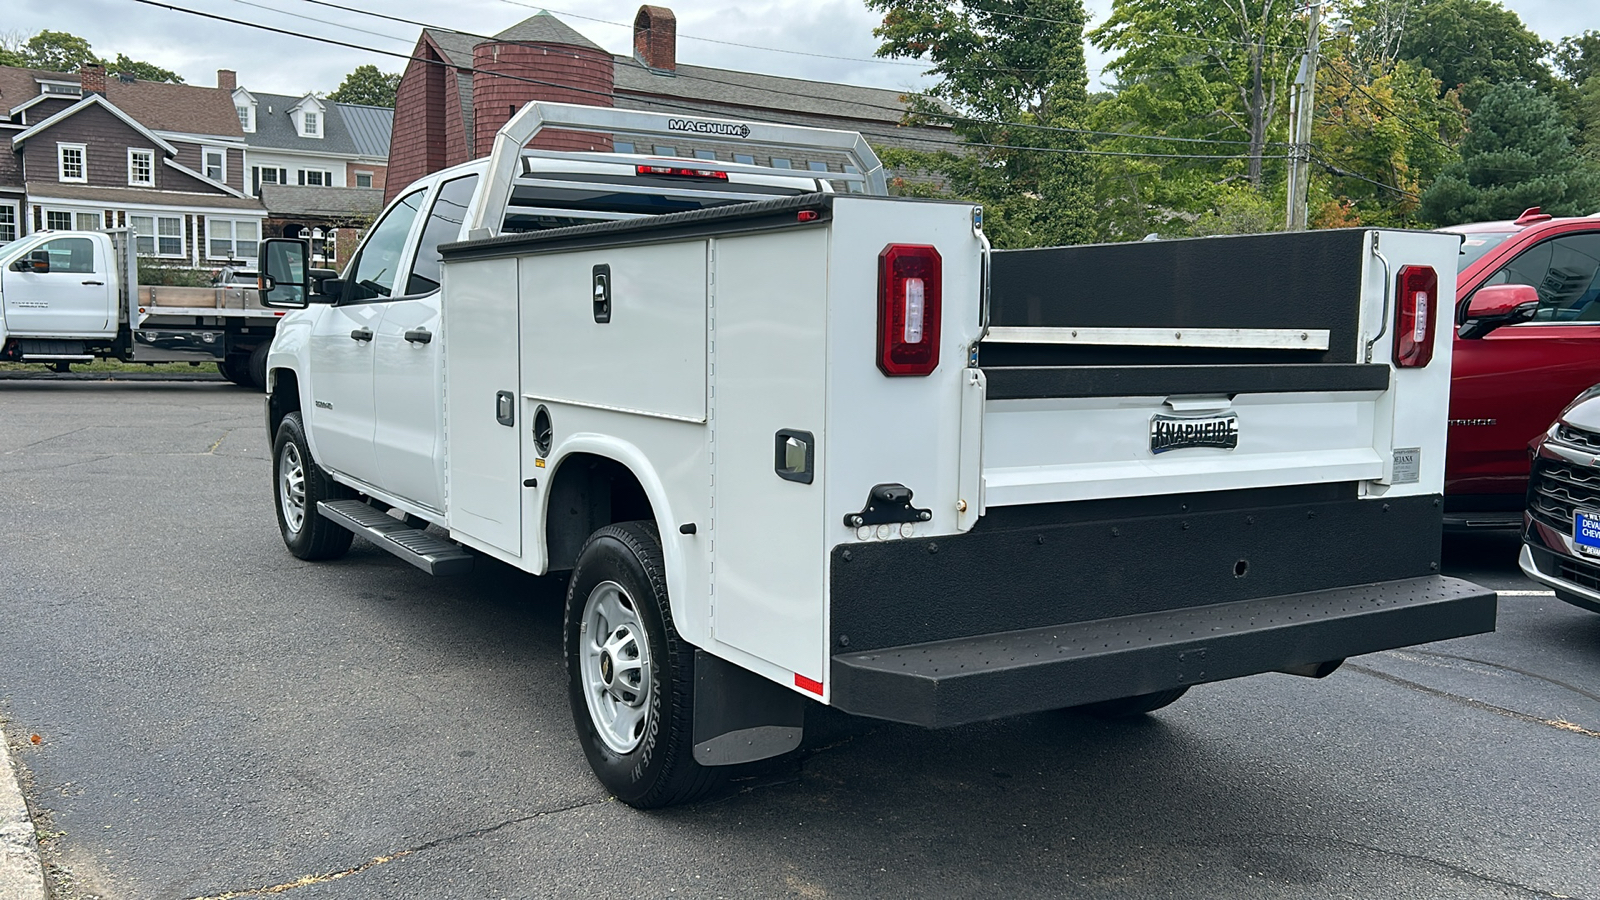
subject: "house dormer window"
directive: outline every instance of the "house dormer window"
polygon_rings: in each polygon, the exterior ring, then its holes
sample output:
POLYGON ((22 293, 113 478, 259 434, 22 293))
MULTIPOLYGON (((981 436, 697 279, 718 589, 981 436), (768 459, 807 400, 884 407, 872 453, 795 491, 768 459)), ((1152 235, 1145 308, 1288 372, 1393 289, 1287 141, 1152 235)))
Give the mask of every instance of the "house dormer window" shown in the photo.
POLYGON ((77 97, 82 96, 82 89, 80 85, 66 82, 54 82, 40 81, 40 94, 47 95, 77 97))
POLYGON ((297 135, 302 138, 323 139, 325 132, 325 106, 315 95, 307 94, 288 110, 295 125, 297 135))
POLYGON ((83 183, 87 181, 86 172, 86 145, 78 144, 58 143, 58 177, 61 182, 83 183))
POLYGON ((243 88, 238 88, 231 93, 242 130, 249 135, 256 132, 256 100, 250 93, 243 88))

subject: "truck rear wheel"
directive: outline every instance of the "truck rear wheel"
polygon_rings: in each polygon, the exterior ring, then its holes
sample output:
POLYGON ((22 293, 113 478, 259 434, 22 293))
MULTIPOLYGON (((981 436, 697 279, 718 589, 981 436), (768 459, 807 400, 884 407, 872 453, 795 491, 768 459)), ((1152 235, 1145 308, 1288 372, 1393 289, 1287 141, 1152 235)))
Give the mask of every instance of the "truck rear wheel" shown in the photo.
POLYGON ((1114 719, 1127 718, 1145 714, 1167 706, 1179 699, 1187 693, 1188 686, 1072 707, 1070 711, 1105 719, 1114 719))
POLYGON ((270 346, 270 341, 258 345, 249 355, 247 364, 248 386, 261 390, 265 389, 267 378, 267 357, 270 346))
POLYGON ((285 545, 294 556, 307 560, 323 560, 341 557, 349 549, 354 534, 317 513, 316 505, 321 500, 347 499, 353 495, 348 489, 334 481, 315 463, 306 440, 300 413, 295 411, 287 414, 280 424, 274 444, 273 463, 275 505, 278 521, 285 545))
POLYGON ((637 521, 610 525, 595 532, 583 546, 569 581, 564 620, 565 655, 569 679, 569 697, 580 742, 596 777, 619 799, 639 809, 662 807, 699 799, 721 782, 722 769, 701 766, 692 758, 693 648, 679 638, 672 624, 660 538, 654 523, 637 521))
POLYGON ((218 371, 225 379, 234 384, 243 387, 251 387, 248 365, 248 357, 241 354, 234 354, 225 357, 217 363, 218 371))

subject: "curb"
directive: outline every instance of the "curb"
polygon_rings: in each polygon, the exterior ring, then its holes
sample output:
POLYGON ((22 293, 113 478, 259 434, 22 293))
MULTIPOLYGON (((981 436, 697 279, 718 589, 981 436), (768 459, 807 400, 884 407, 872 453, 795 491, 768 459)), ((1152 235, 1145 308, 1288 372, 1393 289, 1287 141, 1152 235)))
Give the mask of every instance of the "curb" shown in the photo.
POLYGON ((0 900, 44 900, 46 895, 35 830, 16 779, 4 733, 0 730, 0 900))

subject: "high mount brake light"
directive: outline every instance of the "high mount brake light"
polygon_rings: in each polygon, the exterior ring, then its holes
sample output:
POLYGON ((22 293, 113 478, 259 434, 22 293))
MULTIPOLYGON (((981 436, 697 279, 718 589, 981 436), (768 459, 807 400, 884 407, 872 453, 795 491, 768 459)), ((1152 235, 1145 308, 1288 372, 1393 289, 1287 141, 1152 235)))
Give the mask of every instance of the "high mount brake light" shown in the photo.
POLYGON ((1424 368, 1432 360, 1438 305, 1438 276, 1433 268, 1422 266, 1405 266, 1400 269, 1396 277, 1397 302, 1393 361, 1398 368, 1424 368))
POLYGON ((663 165, 640 164, 635 167, 637 175, 646 175, 676 177, 709 179, 721 181, 728 181, 728 176, 726 171, 663 165))
POLYGON ((935 247, 924 245, 890 245, 880 254, 878 312, 878 367, 887 376, 927 375, 937 367, 939 359, 942 283, 942 261, 935 247))

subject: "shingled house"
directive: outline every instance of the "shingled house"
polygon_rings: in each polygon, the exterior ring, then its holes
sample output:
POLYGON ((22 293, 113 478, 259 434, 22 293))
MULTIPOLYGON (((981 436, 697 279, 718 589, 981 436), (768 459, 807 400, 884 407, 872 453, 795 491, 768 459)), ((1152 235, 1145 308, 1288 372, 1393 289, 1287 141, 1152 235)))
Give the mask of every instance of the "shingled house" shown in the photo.
POLYGON ((268 212, 263 237, 301 237, 310 240, 317 263, 335 266, 354 245, 365 227, 380 210, 386 176, 393 116, 392 109, 334 102, 311 94, 293 96, 250 91, 243 86, 232 89, 232 98, 248 149, 247 193, 260 199, 268 212))
POLYGON ((90 229, 128 226, 137 230, 139 255, 202 267, 225 259, 254 260, 266 209, 245 191, 245 139, 231 99, 233 72, 218 72, 226 88, 145 82, 108 73, 101 65, 86 65, 77 73, 58 73, 0 66, 0 135, 6 142, 0 153, 0 243, 40 229, 90 229))
MULTIPOLYGON (((860 131, 875 145, 933 150, 948 148, 952 138, 948 128, 901 126, 905 106, 901 92, 679 64, 675 15, 668 7, 644 5, 634 19, 634 54, 612 55, 545 11, 488 38, 430 28, 422 31, 397 92, 387 198, 422 175, 488 154, 494 134, 523 103, 543 100, 815 126, 860 131)), ((605 150, 703 158, 842 173, 844 157, 776 155, 754 148, 742 153, 726 144, 570 133, 541 135, 534 144, 548 149, 605 150)))

